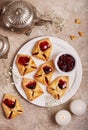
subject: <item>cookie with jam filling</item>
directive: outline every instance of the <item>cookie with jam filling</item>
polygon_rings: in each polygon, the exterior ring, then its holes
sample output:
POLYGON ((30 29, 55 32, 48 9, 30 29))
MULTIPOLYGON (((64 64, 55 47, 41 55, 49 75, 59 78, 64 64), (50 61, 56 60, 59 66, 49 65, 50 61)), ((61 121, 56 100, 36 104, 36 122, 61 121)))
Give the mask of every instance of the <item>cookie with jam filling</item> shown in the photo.
POLYGON ((2 101, 2 107, 7 118, 10 119, 14 118, 19 115, 23 112, 23 109, 18 99, 14 96, 10 94, 5 94, 2 101))
POLYGON ((67 76, 61 76, 59 77, 58 77, 54 80, 48 85, 47 90, 55 99, 59 99, 65 94, 69 87, 69 77, 67 76))
POLYGON ((32 53, 32 55, 39 59, 46 61, 49 60, 51 54, 52 48, 52 44, 49 38, 46 38, 42 39, 36 42, 36 43, 33 48, 32 53))
POLYGON ((35 75, 34 78, 41 83, 47 86, 50 82, 53 74, 55 70, 54 67, 55 69, 54 64, 52 60, 50 61, 49 61, 41 65, 35 75))
POLYGON ((32 101, 40 96, 44 93, 38 82, 33 79, 23 78, 22 83, 22 87, 27 97, 30 101, 32 101))
POLYGON ((22 76, 31 72, 37 69, 37 66, 31 56, 24 54, 18 54, 16 60, 16 65, 19 71, 19 72, 22 76))

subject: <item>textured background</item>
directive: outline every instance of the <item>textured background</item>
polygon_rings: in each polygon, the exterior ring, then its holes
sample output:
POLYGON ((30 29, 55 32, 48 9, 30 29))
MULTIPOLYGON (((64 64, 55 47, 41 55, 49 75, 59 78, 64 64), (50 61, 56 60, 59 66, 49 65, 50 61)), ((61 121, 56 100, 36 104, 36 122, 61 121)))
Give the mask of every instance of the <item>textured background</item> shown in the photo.
MULTIPOLYGON (((43 14, 45 14, 52 18, 60 16, 60 17, 64 18, 64 26, 61 33, 57 27, 48 26, 48 27, 44 26, 40 27, 35 27, 32 32, 30 36, 27 37, 26 35, 22 34, 21 35, 9 32, 4 30, 0 27, 0 34, 2 34, 6 36, 8 36, 10 44, 10 51, 8 57, 9 58, 5 60, 0 59, 0 105, 4 93, 11 93, 17 96, 22 104, 24 109, 24 113, 16 118, 11 120, 7 120, 4 115, 1 106, 0 107, 0 130, 88 130, 88 108, 87 111, 83 116, 79 117, 72 115, 72 120, 68 127, 61 127, 57 125, 54 119, 54 116, 57 111, 63 109, 69 109, 69 103, 74 99, 83 99, 86 103, 88 105, 88 54, 88 31, 87 33, 88 27, 88 1, 86 0, 46 0, 26 0, 28 1, 32 4, 43 14), (46 35, 50 35, 55 36, 61 38, 65 40, 71 45, 75 48, 79 55, 80 56, 83 68, 83 76, 82 81, 80 87, 77 92, 71 100, 64 104, 60 106, 49 108, 44 108, 38 107, 27 102, 22 98, 11 83, 11 79, 8 74, 8 70, 11 65, 12 61, 17 50, 27 41, 35 37, 39 36, 43 36, 46 35), (69 37, 71 34, 76 35, 77 39, 73 41, 71 41, 69 37), (74 21, 77 17, 81 20, 81 24, 79 25, 75 24, 74 21), (79 30, 85 32, 85 36, 81 38, 78 34, 79 30)), ((8 1, 6 0, 0 0, 0 6, 1 8, 4 3, 8 1)))

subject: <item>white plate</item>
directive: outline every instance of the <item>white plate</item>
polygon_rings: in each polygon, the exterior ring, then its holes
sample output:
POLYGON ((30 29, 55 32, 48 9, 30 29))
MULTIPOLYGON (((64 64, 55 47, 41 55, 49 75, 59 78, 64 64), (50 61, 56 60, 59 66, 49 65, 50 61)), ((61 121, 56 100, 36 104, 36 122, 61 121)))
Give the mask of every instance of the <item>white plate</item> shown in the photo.
MULTIPOLYGON (((73 54, 76 59, 77 63, 75 70, 75 71, 69 74, 67 74, 70 78, 70 82, 69 89, 65 95, 59 100, 54 99, 46 90, 46 87, 44 85, 40 84, 44 92, 45 93, 41 96, 37 98, 33 101, 28 101, 36 105, 44 107, 56 106, 64 103, 67 101, 75 94, 79 87, 81 82, 82 76, 82 67, 80 59, 77 53, 73 47, 71 46, 66 42, 65 41, 55 37, 47 36, 45 37, 39 37, 29 41, 24 45, 21 48, 17 53, 14 59, 13 65, 13 69, 12 73, 13 77, 13 80, 15 84, 16 88, 21 95, 27 100, 28 100, 21 86, 22 77, 19 73, 15 63, 16 58, 18 54, 27 54, 31 56, 32 56, 31 53, 33 47, 36 42, 37 41, 43 38, 47 38, 48 37, 51 41, 53 43, 53 47, 52 52, 50 59, 53 59, 56 55, 57 54, 61 52, 65 52, 63 51, 73 54)), ((38 66, 45 62, 43 61, 33 57, 34 61, 36 62, 37 66, 38 66)), ((29 78, 33 78, 33 77, 36 72, 37 71, 33 72, 24 76, 25 77, 29 78)), ((56 78, 54 77, 60 76, 65 74, 58 73, 56 70, 54 76, 53 74, 52 80, 56 78)))

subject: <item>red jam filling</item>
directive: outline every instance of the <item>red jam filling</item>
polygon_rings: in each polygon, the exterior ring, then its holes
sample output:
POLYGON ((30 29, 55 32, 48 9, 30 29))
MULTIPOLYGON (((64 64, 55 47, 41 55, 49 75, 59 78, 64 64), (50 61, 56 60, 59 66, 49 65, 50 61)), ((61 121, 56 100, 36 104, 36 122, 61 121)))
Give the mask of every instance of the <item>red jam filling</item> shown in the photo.
POLYGON ((75 60, 71 55, 67 54, 63 54, 63 55, 59 57, 59 59, 57 63, 58 66, 62 71, 67 72, 71 71, 75 66, 75 60))
POLYGON ((44 41, 40 43, 40 47, 41 51, 44 51, 48 49, 49 47, 50 49, 50 46, 48 42, 46 41, 44 41))
POLYGON ((29 89, 35 89, 36 85, 36 82, 31 82, 29 83, 25 86, 29 89))
POLYGON ((49 78, 45 77, 45 80, 47 84, 49 83, 48 79, 49 78))
POLYGON ((25 56, 21 56, 23 57, 19 57, 18 63, 22 65, 27 66, 29 61, 29 58, 25 56))
POLYGON ((3 102, 4 102, 4 104, 10 108, 14 108, 16 103, 16 101, 12 101, 12 100, 6 98, 3 102))
POLYGON ((45 66, 44 65, 43 70, 45 73, 45 74, 49 74, 51 71, 52 73, 52 71, 51 67, 47 66, 45 66))
POLYGON ((67 85, 66 81, 64 81, 61 79, 60 78, 58 85, 59 88, 61 89, 65 89, 67 85))

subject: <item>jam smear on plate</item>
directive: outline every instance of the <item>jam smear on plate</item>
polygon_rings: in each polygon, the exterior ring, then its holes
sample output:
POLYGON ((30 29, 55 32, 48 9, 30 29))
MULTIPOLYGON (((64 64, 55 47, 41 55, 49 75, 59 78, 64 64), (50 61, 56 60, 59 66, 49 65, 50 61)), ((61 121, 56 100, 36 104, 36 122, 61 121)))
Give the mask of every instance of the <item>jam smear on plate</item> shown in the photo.
POLYGON ((63 72, 68 72, 72 70, 75 66, 75 59, 73 58, 74 57, 69 54, 64 54, 60 56, 58 61, 57 64, 60 70, 65 71, 63 72))
POLYGON ((46 41, 44 41, 40 43, 40 47, 41 51, 44 51, 48 49, 49 47, 50 49, 50 46, 48 42, 46 41))
POLYGON ((12 100, 6 98, 3 102, 4 102, 4 104, 10 108, 14 108, 16 103, 16 101, 12 101, 12 100))
POLYGON ((34 82, 30 82, 25 86, 29 89, 35 89, 36 85, 36 84, 35 80, 34 82))
POLYGON ((18 63, 22 65, 27 66, 30 59, 28 57, 24 56, 20 57, 19 58, 18 63))

